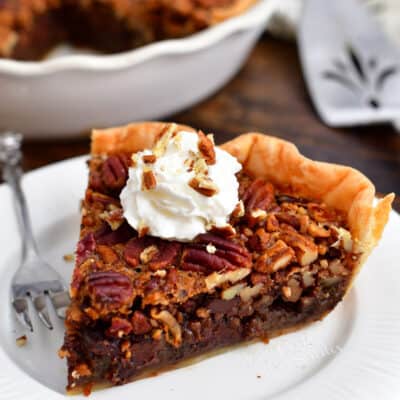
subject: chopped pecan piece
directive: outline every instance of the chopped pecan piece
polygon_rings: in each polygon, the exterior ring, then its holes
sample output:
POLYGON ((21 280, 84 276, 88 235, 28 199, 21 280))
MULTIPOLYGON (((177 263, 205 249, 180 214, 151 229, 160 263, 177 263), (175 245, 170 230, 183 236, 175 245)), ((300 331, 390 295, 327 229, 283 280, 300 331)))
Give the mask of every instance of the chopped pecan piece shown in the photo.
POLYGON ((151 190, 155 188, 156 188, 157 184, 156 178, 153 172, 149 170, 145 171, 144 170, 142 177, 142 190, 151 190))
POLYGON ((267 231, 270 232, 275 232, 279 230, 279 222, 275 214, 269 214, 267 217, 265 226, 267 231))
POLYGON ((244 201, 240 200, 231 214, 233 218, 240 218, 244 216, 245 215, 245 211, 243 202, 244 201))
POLYGON ((289 302, 296 302, 299 300, 302 293, 302 288, 301 288, 299 283, 294 279, 290 279, 288 282, 287 286, 283 286, 282 289, 283 299, 289 302))
POLYGON ((173 123, 169 124, 166 124, 162 131, 160 133, 156 143, 153 149, 153 154, 157 157, 159 157, 163 155, 171 138, 176 134, 177 130, 177 125, 173 123))
POLYGON ((212 197, 213 195, 217 194, 219 190, 217 186, 209 177, 203 175, 199 175, 192 178, 189 182, 189 186, 196 191, 201 194, 208 197, 212 197))
POLYGON ((279 222, 282 222, 292 226, 293 227, 298 230, 300 229, 300 218, 295 215, 285 212, 279 212, 275 214, 279 222))
POLYGON ((227 282, 234 283, 239 281, 249 275, 251 271, 249 268, 240 268, 233 271, 229 271, 224 273, 219 273, 215 272, 209 275, 205 278, 205 282, 208 290, 211 290, 227 282))
POLYGON ((132 326, 130 322, 127 319, 118 317, 113 317, 111 321, 111 326, 108 328, 107 333, 109 336, 121 338, 126 335, 128 335, 132 330, 132 326))
POLYGON ((261 293, 263 287, 263 283, 259 283, 252 287, 248 286, 247 286, 242 289, 239 294, 243 302, 246 302, 253 298, 257 296, 261 293))
POLYGON ((285 231, 280 235, 281 239, 295 250, 297 259, 302 266, 308 265, 315 261, 318 257, 318 247, 311 239, 296 232, 289 231, 285 231))
POLYGON ((281 240, 278 240, 275 244, 268 248, 258 259, 255 265, 255 269, 260 272, 265 273, 270 273, 275 272, 286 267, 294 260, 295 252, 281 240))
POLYGON ((264 229, 260 228, 256 230, 256 231, 249 239, 249 240, 247 244, 253 251, 256 251, 261 252, 265 250, 271 238, 271 234, 266 232, 264 229))
POLYGON ((234 298, 236 296, 246 287, 246 283, 240 283, 229 287, 229 288, 222 291, 222 295, 221 296, 223 300, 230 300, 234 298))
POLYGON ((118 261, 119 258, 117 254, 111 247, 103 245, 98 245, 96 248, 97 251, 100 255, 104 261, 104 262, 109 264, 118 261))
POLYGON ((206 234, 198 235, 193 243, 186 247, 183 252, 181 265, 182 269, 202 272, 226 270, 232 270, 238 268, 246 268, 250 266, 251 262, 251 255, 244 247, 226 238, 214 234, 208 233, 206 234), (216 250, 212 253, 206 250, 208 246, 210 249, 210 243, 216 250))
POLYGON ((94 235, 96 243, 102 245, 112 246, 119 243, 123 243, 128 241, 131 237, 135 236, 135 232, 131 226, 128 223, 124 222, 117 230, 113 231, 107 223, 104 223, 100 229, 96 231, 94 235))
POLYGON ((175 347, 179 347, 182 341, 182 333, 181 328, 178 322, 175 318, 170 312, 165 310, 158 312, 154 308, 151 311, 151 317, 163 323, 164 324, 164 328, 166 335, 166 340, 175 347))
POLYGON ((92 255, 96 248, 96 242, 93 233, 89 233, 83 237, 78 243, 76 253, 76 264, 79 265, 81 264, 88 258, 92 255))
POLYGON ((132 329, 133 333, 137 335, 142 335, 147 333, 151 331, 152 330, 152 326, 149 320, 143 313, 139 311, 135 311, 131 319, 132 329))
POLYGON ((109 211, 105 211, 99 215, 100 218, 108 223, 108 224, 113 231, 117 230, 123 223, 124 221, 123 212, 122 208, 115 208, 109 211))
POLYGON ((151 155, 143 155, 142 159, 145 164, 151 164, 156 162, 157 158, 154 154, 149 154, 151 155))
POLYGON ((213 141, 201 131, 199 131, 198 134, 199 138, 198 147, 200 152, 202 156, 205 160, 208 165, 212 165, 215 164, 216 160, 214 145, 213 141))
POLYGON ((311 236, 314 237, 325 238, 330 237, 331 233, 330 234, 330 230, 323 228, 325 227, 320 226, 314 222, 310 222, 308 225, 307 229, 307 233, 311 236))

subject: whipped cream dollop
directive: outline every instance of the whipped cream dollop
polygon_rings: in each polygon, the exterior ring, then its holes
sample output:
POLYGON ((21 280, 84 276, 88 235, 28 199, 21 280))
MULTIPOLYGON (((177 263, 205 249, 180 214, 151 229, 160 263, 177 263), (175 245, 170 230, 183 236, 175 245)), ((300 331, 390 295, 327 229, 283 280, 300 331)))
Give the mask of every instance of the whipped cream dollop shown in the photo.
POLYGON ((212 146, 211 152, 213 156, 213 160, 208 159, 201 147, 200 140, 201 136, 196 133, 187 131, 177 131, 176 126, 171 126, 162 136, 152 150, 146 150, 133 154, 133 166, 129 168, 129 178, 120 196, 125 218, 130 225, 140 232, 143 228, 146 234, 166 239, 185 241, 191 240, 199 234, 204 233, 213 226, 220 227, 226 226, 230 215, 239 202, 238 195, 239 184, 235 174, 241 170, 241 165, 235 158, 225 151, 214 146, 212 137, 201 134, 208 147, 212 146))

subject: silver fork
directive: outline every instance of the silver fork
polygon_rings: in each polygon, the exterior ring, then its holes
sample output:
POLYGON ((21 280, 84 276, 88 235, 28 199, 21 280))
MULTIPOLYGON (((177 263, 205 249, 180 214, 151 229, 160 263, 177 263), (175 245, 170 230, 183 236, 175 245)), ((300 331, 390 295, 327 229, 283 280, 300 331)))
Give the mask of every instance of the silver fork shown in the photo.
POLYGON ((22 155, 21 151, 22 135, 8 132, 0 135, 0 164, 2 168, 4 180, 8 183, 12 191, 17 219, 19 224, 22 242, 21 263, 12 280, 11 291, 11 303, 18 319, 26 328, 33 332, 32 314, 35 310, 43 323, 49 330, 54 328, 49 314, 57 315, 61 319, 64 315, 65 309, 69 302, 69 297, 67 288, 58 272, 45 262, 39 253, 33 234, 25 198, 21 185, 22 172, 21 163, 22 155))

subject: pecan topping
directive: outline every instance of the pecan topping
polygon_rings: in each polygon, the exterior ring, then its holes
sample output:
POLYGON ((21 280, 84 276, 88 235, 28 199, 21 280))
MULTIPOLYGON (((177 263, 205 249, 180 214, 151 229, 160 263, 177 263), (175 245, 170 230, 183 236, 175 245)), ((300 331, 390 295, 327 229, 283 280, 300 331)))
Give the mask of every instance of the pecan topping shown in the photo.
POLYGON ((109 264, 118 261, 119 258, 117 254, 111 247, 103 245, 98 245, 96 249, 97 251, 104 261, 104 262, 109 264))
POLYGON ((246 286, 246 283, 239 283, 226 289, 222 291, 222 295, 221 296, 223 300, 230 300, 237 296, 246 286))
POLYGON ((142 335, 147 333, 151 331, 152 327, 152 326, 149 320, 143 313, 139 311, 135 311, 131 319, 133 333, 137 335, 142 335))
POLYGON ((111 326, 108 328, 107 333, 109 336, 121 338, 124 336, 129 334, 132 330, 132 326, 130 322, 126 319, 118 317, 113 317, 111 321, 111 326))
POLYGON ((236 206, 232 213, 232 217, 235 218, 240 218, 244 216, 245 215, 245 211, 243 202, 241 199, 236 206))
POLYGON ((213 140, 208 136, 207 136, 201 131, 199 131, 198 134, 199 138, 198 147, 200 152, 202 156, 205 160, 208 165, 212 165, 216 163, 216 158, 213 140))
POLYGON ((78 243, 76 253, 76 264, 79 265, 92 255, 96 248, 96 242, 93 233, 89 233, 83 237, 78 243))
POLYGON ((283 286, 282 289, 283 299, 289 302, 297 302, 300 298, 302 293, 302 289, 298 281, 294 279, 290 279, 288 282, 287 286, 283 286))
POLYGON ((148 247, 147 247, 141 252, 139 257, 141 262, 144 264, 148 264, 159 252, 159 251, 157 247, 158 246, 152 245, 148 247))
POLYGON ((175 347, 179 347, 182 341, 182 335, 181 328, 179 324, 175 318, 170 312, 165 310, 158 312, 153 308, 151 311, 151 317, 163 323, 164 325, 164 329, 166 333, 166 340, 175 347))
POLYGON ((103 213, 99 214, 99 218, 107 222, 110 227, 113 231, 117 230, 122 224, 124 222, 123 211, 121 208, 113 208, 109 211, 104 211, 103 213))
POLYGON ((142 190, 151 190, 155 188, 157 184, 156 178, 153 172, 151 171, 144 171, 142 177, 142 190))
POLYGON ((281 240, 279 240, 264 252, 258 259, 255 265, 255 269, 260 272, 265 273, 272 273, 284 268, 290 264, 294 258, 295 252, 281 240))
POLYGON ((250 212, 257 209, 267 211, 273 203, 274 199, 274 188, 272 184, 265 182, 265 180, 261 178, 258 178, 252 182, 243 195, 242 199, 244 203, 246 212, 250 214, 250 212))
POLYGON ((129 277, 118 272, 112 271, 99 271, 90 273, 87 278, 87 283, 88 293, 92 300, 92 307, 97 308, 107 307, 109 309, 116 309, 127 308, 131 306, 133 299, 133 289, 131 281, 129 277))
POLYGON ((256 230, 256 231, 249 239, 248 244, 247 242, 248 248, 249 246, 251 250, 260 252, 264 251, 267 247, 271 237, 271 234, 267 232, 264 229, 260 228, 256 230))
POLYGON ((145 164, 150 164, 155 163, 157 159, 155 155, 153 154, 149 155, 143 155, 142 159, 145 164))
POLYGON ((153 149, 153 152, 156 157, 159 157, 163 155, 171 138, 176 134, 177 129, 177 125, 173 123, 171 124, 166 124, 162 131, 161 132, 153 149))
POLYGON ((228 239, 211 233, 208 233, 197 236, 194 242, 184 249, 182 257, 182 269, 202 272, 226 270, 232 270, 238 268, 246 268, 250 266, 251 262, 251 257, 248 251, 240 245, 228 239), (207 250, 207 246, 210 251, 210 244, 216 249, 212 254, 207 250))
POLYGON ((318 248, 312 240, 307 237, 300 234, 294 231, 284 231, 280 236, 282 240, 295 250, 296 256, 298 261, 302 266, 309 265, 317 259, 318 255, 318 248))
POLYGON ((110 246, 120 243, 126 242, 136 234, 129 224, 125 222, 120 226, 117 230, 113 231, 108 224, 104 223, 104 224, 99 230, 95 232, 94 236, 97 244, 105 245, 110 246))
POLYGON ((108 157, 104 162, 102 166, 102 177, 103 181, 107 188, 114 190, 120 190, 125 185, 128 175, 128 170, 129 160, 127 156, 121 155, 114 155, 108 157))
POLYGON ((179 254, 181 246, 178 242, 170 242, 151 237, 146 236, 139 238, 135 238, 129 241, 125 248, 124 257, 127 262, 133 267, 138 266, 141 262, 147 265, 154 271, 170 266, 174 264, 179 254), (144 251, 148 248, 147 252, 144 251))
POLYGON ((189 181, 189 186, 201 194, 208 197, 212 197, 213 195, 217 194, 219 190, 216 184, 209 178, 207 176, 199 175, 200 176, 196 176, 189 181))
POLYGON ((263 283, 259 283, 252 287, 248 286, 247 286, 241 290, 239 294, 243 302, 246 302, 255 297, 259 295, 263 287, 263 283))
POLYGON ((249 275, 251 271, 249 268, 240 268, 233 271, 229 271, 224 273, 219 273, 215 272, 209 275, 205 278, 205 282, 208 290, 211 290, 227 282, 234 283, 239 281, 249 275))

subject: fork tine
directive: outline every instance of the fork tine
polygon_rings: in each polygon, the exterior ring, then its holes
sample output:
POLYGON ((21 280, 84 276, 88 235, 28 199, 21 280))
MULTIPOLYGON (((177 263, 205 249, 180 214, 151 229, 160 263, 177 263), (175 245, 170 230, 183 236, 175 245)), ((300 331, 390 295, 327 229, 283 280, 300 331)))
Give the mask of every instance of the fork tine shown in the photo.
POLYGON ((33 326, 29 313, 28 303, 26 299, 22 298, 17 299, 12 302, 15 312, 16 310, 16 315, 20 323, 32 332, 33 332, 33 326))
POLYGON ((54 329, 49 316, 49 315, 46 302, 46 297, 47 297, 44 293, 43 295, 39 295, 32 299, 33 303, 34 306, 42 323, 50 330, 54 329))
POLYGON ((54 329, 56 330, 63 331, 64 329, 64 319, 59 316, 58 310, 55 303, 57 303, 53 300, 53 296, 49 293, 46 297, 47 309, 54 329))
POLYGON ((68 291, 59 291, 61 292, 52 293, 51 298, 56 314, 58 318, 63 319, 65 318, 65 315, 66 309, 70 302, 70 299, 68 291))

